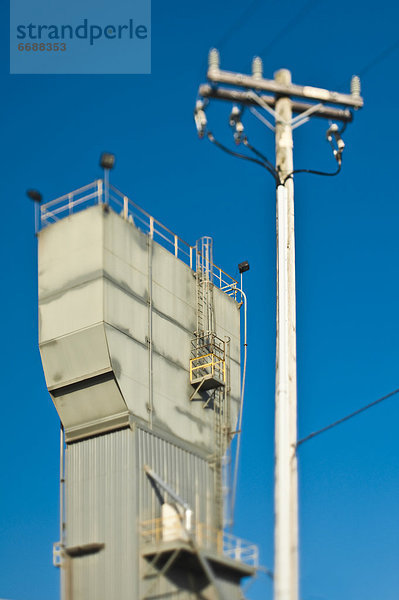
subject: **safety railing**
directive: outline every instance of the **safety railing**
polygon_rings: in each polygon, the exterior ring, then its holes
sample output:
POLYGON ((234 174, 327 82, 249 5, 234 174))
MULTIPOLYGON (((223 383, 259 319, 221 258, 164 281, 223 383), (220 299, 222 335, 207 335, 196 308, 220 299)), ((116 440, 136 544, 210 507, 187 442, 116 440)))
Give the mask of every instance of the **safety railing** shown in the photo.
POLYGON ((252 566, 257 567, 259 563, 259 551, 257 545, 237 537, 224 531, 214 528, 203 523, 192 520, 191 526, 190 530, 186 530, 183 526, 176 527, 176 517, 169 517, 169 521, 163 517, 140 522, 140 530, 141 542, 143 546, 155 546, 157 550, 161 550, 163 543, 172 541, 171 533, 175 527, 175 541, 189 542, 190 537, 194 540, 200 549, 208 551, 246 564, 252 566))
MULTIPOLYGON (((195 270, 196 260, 196 247, 190 245, 112 185, 106 188, 103 179, 98 179, 87 185, 46 203, 40 204, 39 215, 39 230, 43 228, 73 214, 96 204, 106 204, 125 219, 130 222, 188 265, 195 270)), ((219 267, 211 264, 211 279, 214 285, 230 296, 237 298, 238 282, 219 267)))
POLYGON ((226 378, 225 360, 221 359, 214 354, 208 354, 206 355, 190 359, 190 382, 194 384, 205 378, 210 378, 214 379, 222 384, 225 384, 226 378))

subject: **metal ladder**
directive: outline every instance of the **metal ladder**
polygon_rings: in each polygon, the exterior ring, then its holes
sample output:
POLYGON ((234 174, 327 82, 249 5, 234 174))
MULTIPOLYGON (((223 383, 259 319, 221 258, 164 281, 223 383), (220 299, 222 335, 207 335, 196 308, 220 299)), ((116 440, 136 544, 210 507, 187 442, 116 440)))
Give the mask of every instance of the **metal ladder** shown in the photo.
MULTIPOLYGON (((209 400, 204 404, 204 408, 213 405, 214 417, 214 446, 215 450, 212 462, 214 467, 215 487, 215 527, 223 530, 223 521, 225 497, 226 493, 223 478, 223 457, 228 447, 230 430, 230 408, 229 404, 230 394, 230 382, 227 385, 211 390, 209 400)), ((212 269, 213 265, 212 238, 205 236, 196 242, 196 281, 197 303, 197 326, 195 335, 198 340, 208 335, 216 337, 213 296, 212 269)))
POLYGON ((212 248, 212 238, 205 236, 196 242, 196 277, 197 299, 197 326, 195 334, 198 338, 214 331, 213 289, 212 276, 213 257, 212 248))

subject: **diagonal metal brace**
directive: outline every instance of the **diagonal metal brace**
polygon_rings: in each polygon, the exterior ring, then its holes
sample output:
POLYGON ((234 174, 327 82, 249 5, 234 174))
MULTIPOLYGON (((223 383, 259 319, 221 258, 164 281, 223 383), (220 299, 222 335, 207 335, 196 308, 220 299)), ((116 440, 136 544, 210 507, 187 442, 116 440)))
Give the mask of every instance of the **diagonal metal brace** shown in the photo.
POLYGON ((204 382, 204 378, 203 380, 201 380, 197 387, 194 390, 189 399, 189 401, 191 401, 200 389, 202 386, 204 382))
POLYGON ((145 600, 150 597, 150 593, 154 588, 156 584, 160 577, 164 575, 171 567, 177 558, 180 553, 180 548, 176 548, 160 571, 157 573, 156 578, 148 587, 142 599, 145 600))

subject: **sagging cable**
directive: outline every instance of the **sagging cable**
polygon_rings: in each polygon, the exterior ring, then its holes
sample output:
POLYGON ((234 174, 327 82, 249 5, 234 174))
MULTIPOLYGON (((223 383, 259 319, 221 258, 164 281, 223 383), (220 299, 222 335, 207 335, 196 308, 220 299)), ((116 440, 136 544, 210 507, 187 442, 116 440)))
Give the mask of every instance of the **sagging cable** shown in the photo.
POLYGON ((270 169, 263 161, 247 156, 229 149, 216 139, 209 130, 206 135, 211 142, 219 148, 225 152, 229 154, 238 158, 252 162, 259 165, 264 168, 271 173, 274 178, 274 173, 270 169))
POLYGON ((278 174, 273 164, 269 161, 265 155, 264 155, 253 146, 249 143, 247 136, 244 136, 243 140, 242 141, 245 146, 263 161, 265 165, 269 167, 270 170, 274 176, 277 184, 281 183, 278 177, 278 174))
POLYGON ((345 144, 341 136, 346 126, 345 124, 340 130, 336 123, 332 123, 326 133, 326 139, 330 144, 335 158, 338 164, 337 169, 332 172, 326 172, 310 169, 295 169, 285 177, 282 182, 283 186, 289 178, 290 179, 294 174, 303 173, 313 174, 323 176, 335 176, 340 173, 342 166, 342 154, 345 147, 345 144))

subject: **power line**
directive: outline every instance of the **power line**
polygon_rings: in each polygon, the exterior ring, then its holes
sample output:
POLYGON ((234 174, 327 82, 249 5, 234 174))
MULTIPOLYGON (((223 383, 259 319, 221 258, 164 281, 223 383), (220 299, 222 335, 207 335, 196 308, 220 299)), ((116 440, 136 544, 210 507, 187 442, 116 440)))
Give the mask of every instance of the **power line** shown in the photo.
POLYGON ((359 73, 359 76, 363 76, 370 70, 381 62, 395 50, 399 47, 399 40, 396 40, 395 43, 390 46, 384 50, 362 68, 359 73))
MULTIPOLYGON (((373 59, 372 59, 361 68, 358 72, 358 76, 362 78, 366 74, 376 66, 382 62, 394 51, 399 48, 399 38, 391 45, 381 52, 375 55, 373 59)), ((346 83, 346 81, 335 87, 339 88, 343 87, 346 83)))
POLYGON ((277 43, 307 15, 316 4, 319 4, 319 0, 309 0, 296 15, 296 16, 287 23, 276 35, 259 53, 259 57, 263 55, 270 51, 273 46, 277 43))
POLYGON ((261 2, 261 0, 253 0, 253 1, 234 23, 229 27, 225 33, 219 40, 214 46, 219 50, 223 48, 237 30, 241 28, 250 17, 261 2))
MULTIPOLYGON (((227 43, 236 31, 243 26, 253 13, 262 0, 254 0, 243 12, 238 19, 235 20, 217 42, 212 45, 220 51, 227 43)), ((204 60, 201 70, 206 72, 207 66, 207 62, 208 61, 204 60)))
POLYGON ((211 132, 207 132, 207 136, 210 141, 220 149, 229 154, 235 157, 243 159, 247 161, 255 163, 264 168, 268 171, 275 177, 275 175, 267 165, 262 161, 245 155, 231 150, 218 141, 211 132))
MULTIPOLYGON (((232 24, 213 46, 219 50, 222 49, 236 32, 243 27, 261 3, 263 0, 254 0, 233 24, 232 24)), ((320 0, 309 0, 297 14, 294 18, 287 23, 258 55, 261 55, 267 52, 291 30, 298 22, 304 18, 319 1, 320 0)))
POLYGON ((336 170, 332 172, 326 172, 310 169, 296 169, 287 175, 283 181, 284 184, 289 179, 295 174, 302 173, 311 174, 321 176, 328 176, 330 177, 338 175, 340 173, 342 165, 342 162, 339 162, 336 170))
POLYGON ((372 402, 350 414, 334 422, 319 430, 318 430, 299 440, 296 445, 297 448, 302 444, 311 439, 343 423, 374 406, 399 393, 399 388, 390 393, 372 402))

